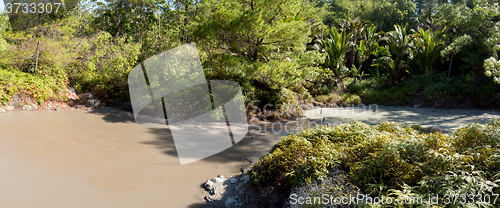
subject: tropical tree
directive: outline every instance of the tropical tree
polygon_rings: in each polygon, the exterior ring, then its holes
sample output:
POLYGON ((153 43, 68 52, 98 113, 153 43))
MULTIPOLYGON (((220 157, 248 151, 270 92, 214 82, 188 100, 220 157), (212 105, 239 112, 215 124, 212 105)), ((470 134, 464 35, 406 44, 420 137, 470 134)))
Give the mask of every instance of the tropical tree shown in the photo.
POLYGON ((150 57, 170 48, 177 46, 180 42, 185 43, 192 41, 192 37, 187 34, 186 29, 191 24, 188 20, 190 14, 194 14, 192 7, 196 4, 187 0, 182 1, 180 0, 167 2, 166 0, 107 0, 103 1, 99 0, 93 0, 97 8, 92 12, 97 13, 91 24, 94 31, 106 31, 116 38, 123 37, 127 37, 127 41, 141 44, 141 54, 139 55, 138 62, 145 60, 150 57))
POLYGON ((458 67, 462 74, 468 74, 470 70, 472 70, 478 73, 483 72, 483 64, 484 60, 492 56, 495 50, 495 44, 491 44, 491 37, 500 30, 499 24, 500 10, 500 4, 485 0, 475 0, 473 1, 465 1, 458 3, 446 3, 439 6, 436 13, 436 21, 434 21, 446 26, 446 30, 442 32, 455 38, 467 35, 471 38, 470 42, 463 46, 463 50, 454 55, 454 61, 458 67))
MULTIPOLYGON (((319 50, 326 53, 326 57, 325 62, 323 66, 328 69, 333 79, 334 77, 336 83, 339 90, 343 91, 345 88, 343 81, 349 74, 350 70, 344 65, 345 61, 345 56, 349 51, 353 44, 351 41, 353 35, 344 30, 339 31, 335 28, 329 28, 324 31, 323 38, 318 41, 319 44, 317 45, 319 50)), ((333 90, 333 80, 331 80, 330 85, 331 90, 333 90)))
POLYGON ((420 33, 415 37, 417 57, 420 69, 424 71, 426 75, 429 74, 432 66, 433 61, 440 55, 440 51, 443 47, 443 41, 439 40, 440 31, 433 32, 433 31, 429 29, 426 31, 420 27, 420 33))
POLYGON ((414 35, 407 34, 408 29, 408 25, 402 26, 398 25, 394 25, 395 30, 393 31, 387 32, 385 36, 380 39, 386 41, 389 47, 391 54, 391 58, 384 57, 377 62, 393 62, 390 64, 384 64, 382 65, 390 66, 389 71, 389 82, 392 83, 402 78, 402 72, 403 68, 407 68, 406 60, 411 59, 413 54, 411 49, 414 49, 414 35))
POLYGON ((207 50, 216 50, 245 58, 249 61, 253 62, 263 59, 275 50, 286 51, 305 51, 305 43, 309 41, 309 37, 311 26, 300 13, 301 5, 300 0, 289 1, 285 0, 275 1, 256 0, 248 2, 244 0, 232 1, 228 0, 220 1, 212 0, 203 2, 201 13, 207 13, 206 15, 202 14, 205 20, 199 24, 195 32, 196 38, 208 46, 207 50))
POLYGON ((378 32, 377 31, 377 27, 373 26, 368 26, 364 31, 362 35, 362 39, 357 43, 355 47, 356 51, 356 59, 358 63, 355 74, 359 77, 363 76, 363 72, 362 71, 366 61, 370 59, 370 57, 374 58, 379 56, 380 54, 377 52, 380 46, 379 46, 378 42, 380 37, 380 33, 378 32))
POLYGON ((323 63, 324 55, 316 51, 309 51, 305 52, 307 43, 311 43, 312 35, 312 28, 318 25, 312 11, 307 4, 300 0, 280 0, 276 1, 260 0, 249 1, 245 0, 207 0, 198 4, 199 14, 196 20, 197 24, 193 31, 194 40, 200 50, 200 58, 209 79, 227 79, 239 82, 242 86, 243 92, 250 100, 258 99, 262 105, 267 104, 283 104, 296 102, 297 97, 307 97, 308 93, 304 86, 313 79, 317 79, 319 72, 319 64, 323 63))
POLYGON ((352 44, 346 58, 346 65, 350 70, 354 66, 355 60, 355 47, 363 37, 364 35, 369 22, 368 21, 364 21, 357 17, 357 18, 345 20, 340 24, 341 28, 347 32, 348 34, 352 34, 352 39, 351 41, 355 44, 352 44))
POLYGON ((395 24, 405 25, 406 24, 414 25, 416 22, 416 9, 414 0, 345 0, 341 1, 332 1, 332 9, 337 20, 359 17, 364 20, 368 20, 383 31, 390 31, 395 24))

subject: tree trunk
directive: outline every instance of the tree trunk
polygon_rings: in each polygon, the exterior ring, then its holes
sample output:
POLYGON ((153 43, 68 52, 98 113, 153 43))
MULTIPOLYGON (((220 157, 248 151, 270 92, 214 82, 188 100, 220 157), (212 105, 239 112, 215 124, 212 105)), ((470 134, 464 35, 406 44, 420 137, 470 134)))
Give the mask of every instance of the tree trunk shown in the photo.
POLYGON ((39 52, 40 42, 38 39, 38 42, 36 52, 36 58, 35 69, 34 73, 38 75, 38 66, 39 52))
POLYGON ((447 80, 447 87, 449 82, 450 77, 451 69, 453 58, 454 55, 452 54, 450 61, 449 70, 447 80))
POLYGON ((351 69, 352 69, 352 65, 354 64, 355 55, 354 46, 351 46, 349 51, 348 54, 347 63, 346 63, 348 68, 351 69))

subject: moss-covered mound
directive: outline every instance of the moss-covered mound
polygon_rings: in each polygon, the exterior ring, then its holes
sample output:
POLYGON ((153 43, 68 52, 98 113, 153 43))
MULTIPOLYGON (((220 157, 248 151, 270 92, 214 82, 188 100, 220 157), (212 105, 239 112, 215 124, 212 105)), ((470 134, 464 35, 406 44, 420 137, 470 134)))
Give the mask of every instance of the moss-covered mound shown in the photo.
POLYGON ((434 133, 424 133, 417 128, 391 122, 384 122, 376 126, 372 126, 356 121, 349 124, 333 127, 322 126, 286 136, 272 148, 272 152, 257 162, 249 173, 254 184, 260 187, 280 187, 284 190, 290 190, 294 187, 303 186, 315 181, 324 181, 332 170, 344 170, 347 174, 347 181, 358 187, 363 193, 373 197, 389 197, 400 201, 410 197, 422 197, 424 201, 414 201, 412 205, 403 203, 402 207, 416 207, 434 205, 441 207, 467 206, 478 207, 500 206, 498 182, 500 178, 500 120, 493 120, 488 124, 470 124, 460 128, 450 134, 434 133), (439 196, 438 204, 426 200, 431 196, 439 196))

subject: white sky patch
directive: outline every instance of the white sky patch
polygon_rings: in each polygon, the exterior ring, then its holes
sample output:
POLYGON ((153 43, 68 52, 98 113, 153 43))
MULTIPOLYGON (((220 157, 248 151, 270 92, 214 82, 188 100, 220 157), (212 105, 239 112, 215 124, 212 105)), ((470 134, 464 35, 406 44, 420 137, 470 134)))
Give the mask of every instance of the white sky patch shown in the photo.
POLYGON ((4 11, 5 5, 4 4, 4 0, 0 0, 0 13, 3 13, 4 11))

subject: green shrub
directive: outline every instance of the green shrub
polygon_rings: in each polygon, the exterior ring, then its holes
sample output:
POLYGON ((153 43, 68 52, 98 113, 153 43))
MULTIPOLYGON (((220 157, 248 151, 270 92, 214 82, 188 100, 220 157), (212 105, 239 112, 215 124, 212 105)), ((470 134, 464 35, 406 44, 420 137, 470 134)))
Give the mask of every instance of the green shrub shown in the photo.
POLYGON ((92 38, 88 40, 82 40, 80 55, 83 59, 80 65, 76 65, 77 71, 73 78, 78 85, 76 86, 77 90, 92 91, 98 93, 103 99, 120 98, 128 96, 128 74, 136 64, 140 50, 140 45, 135 43, 127 43, 125 38, 115 38, 106 32, 100 32, 92 38))
POLYGON ((361 100, 360 96, 353 94, 344 94, 346 95, 342 96, 343 98, 343 102, 347 104, 360 104, 361 102, 361 100))
MULTIPOLYGON (((423 133, 423 129, 415 125, 411 127, 392 122, 384 122, 376 126, 371 126, 355 121, 349 124, 332 127, 321 126, 298 133, 283 137, 281 141, 272 148, 272 152, 256 163, 250 173, 251 178, 256 185, 263 186, 304 186, 301 182, 307 183, 316 180, 321 180, 325 178, 328 172, 335 168, 345 170, 348 174, 348 180, 356 186, 360 188, 363 193, 379 197, 383 196, 395 199, 403 199, 410 196, 428 197, 439 194, 441 198, 446 194, 489 194, 493 197, 500 192, 497 184, 500 177, 500 120, 493 120, 487 124, 470 124, 460 128, 450 134, 436 133, 423 133)), ((473 204, 488 207, 493 205, 493 199, 491 203, 473 204)), ((495 205, 500 205, 500 200, 496 200, 495 205)), ((427 205, 421 203, 418 207, 427 205)))
POLYGON ((64 95, 67 83, 67 81, 63 79, 58 79, 54 77, 47 77, 41 78, 37 76, 30 73, 27 73, 16 70, 11 70, 11 71, 0 68, 0 87, 4 88, 0 92, 0 105, 7 105, 11 101, 13 96, 17 94, 21 96, 24 96, 32 98, 38 102, 38 104, 42 104, 46 100, 55 100, 59 101, 65 99, 64 95))
POLYGON ((385 87, 379 84, 377 80, 372 78, 367 80, 362 83, 348 85, 348 93, 359 95, 366 103, 375 103, 388 105, 403 104, 409 104, 417 93, 423 92, 426 100, 438 99, 448 96, 452 96, 460 98, 485 99, 497 99, 493 96, 497 93, 493 79, 481 74, 479 75, 472 73, 465 76, 456 77, 452 77, 447 86, 447 75, 443 73, 439 74, 430 74, 413 76, 407 81, 396 86, 389 87, 385 87))
POLYGON ((335 93, 330 93, 332 94, 324 95, 320 95, 315 97, 314 99, 319 102, 330 103, 338 103, 342 100, 341 96, 335 93))
POLYGON ((300 135, 291 135, 286 137, 273 147, 273 152, 267 156, 261 159, 249 174, 251 175, 254 183, 259 186, 266 185, 275 185, 289 188, 299 183, 303 180, 310 182, 314 179, 325 177, 328 172, 327 170, 334 167, 333 153, 332 145, 325 142, 318 138, 317 141, 312 142, 308 140, 300 135))

